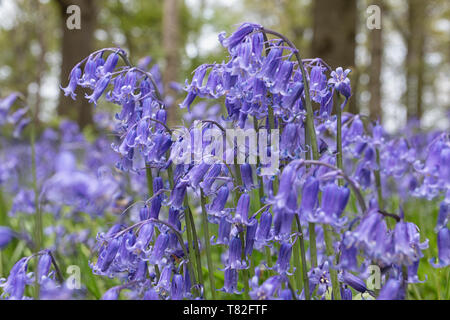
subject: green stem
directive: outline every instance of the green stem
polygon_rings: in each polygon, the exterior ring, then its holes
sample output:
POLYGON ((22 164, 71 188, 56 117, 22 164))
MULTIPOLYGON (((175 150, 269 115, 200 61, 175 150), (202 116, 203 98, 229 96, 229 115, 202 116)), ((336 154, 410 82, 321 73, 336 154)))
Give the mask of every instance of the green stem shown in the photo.
POLYGON ((195 254, 196 263, 197 267, 198 279, 200 285, 204 288, 203 274, 202 267, 200 252, 199 246, 198 243, 198 238, 197 234, 194 220, 191 209, 190 208, 187 195, 185 196, 184 202, 186 209, 187 224, 189 224, 190 225, 193 244, 193 250, 195 254))
POLYGON ((405 300, 409 300, 408 295, 408 270, 407 266, 403 265, 402 268, 403 286, 405 296, 405 300))
MULTIPOLYGON (((185 219, 186 231, 188 243, 189 256, 189 260, 191 261, 193 268, 196 267, 196 262, 194 249, 193 244, 192 234, 191 225, 189 217, 189 215, 186 211, 185 215, 185 219)), ((196 278, 199 279, 198 275, 198 273, 196 278)))
MULTIPOLYGON (((235 153, 234 161, 234 165, 236 173, 236 177, 237 183, 239 187, 235 188, 235 196, 236 206, 241 195, 240 186, 242 186, 242 178, 240 168, 240 166, 237 161, 237 156, 235 153)), ((244 296, 247 301, 249 298, 249 293, 248 274, 248 270, 246 269, 242 269, 243 280, 244 284, 244 296)), ((240 233, 241 244, 242 248, 241 259, 245 261, 245 230, 244 227, 240 233)))
MULTIPOLYGON (((262 199, 264 196, 264 191, 263 180, 261 175, 256 174, 258 182, 258 186, 259 204, 259 208, 262 208, 262 199)), ((254 127, 257 137, 259 137, 259 130, 258 121, 255 116, 253 119, 254 121, 254 127)), ((260 166, 260 159, 259 152, 261 152, 259 149, 259 143, 257 147, 258 148, 257 157, 257 166, 255 167, 259 168, 260 166)))
MULTIPOLYGON (((337 129, 336 140, 337 152, 336 157, 337 167, 342 170, 343 170, 342 144, 342 111, 340 105, 339 97, 339 93, 337 93, 336 96, 336 101, 337 103, 335 104, 337 119, 337 129)), ((339 179, 339 184, 342 185, 343 183, 342 179, 339 179)))
MULTIPOLYGON (((246 269, 242 269, 243 278, 244 286, 244 296, 246 300, 249 300, 250 299, 249 295, 249 291, 248 274, 248 270, 246 269)), ((242 250, 241 257, 242 261, 246 260, 245 259, 245 231, 244 229, 240 232, 241 246, 241 252, 242 250)))
MULTIPOLYGON (((269 268, 272 268, 272 258, 271 254, 270 247, 265 247, 265 252, 266 256, 267 264, 269 268)), ((271 273, 270 271, 272 270, 269 270, 269 273, 271 273)))
MULTIPOLYGON (((332 267, 334 266, 330 265, 329 268, 330 275, 332 284, 332 288, 333 296, 335 300, 341 300, 340 290, 338 280, 337 274, 337 270, 332 267)), ((333 245, 331 233, 331 229, 330 231, 327 224, 323 224, 323 229, 326 248, 326 253, 327 257, 331 257, 333 254, 333 245)))
POLYGON ((149 197, 153 196, 154 191, 153 188, 153 180, 151 167, 150 167, 147 163, 146 168, 147 185, 148 189, 149 197))
MULTIPOLYGON (((36 128, 37 114, 34 114, 31 124, 30 144, 31 146, 31 159, 32 181, 32 186, 34 193, 35 219, 34 231, 35 235, 35 252, 39 252, 42 247, 43 230, 42 215, 41 211, 39 207, 39 199, 37 179, 36 158, 36 151, 35 147, 36 135, 36 128)), ((40 288, 39 283, 36 276, 35 287, 35 298, 38 299, 39 297, 40 288)))
POLYGON ((207 258, 208 272, 212 299, 216 300, 216 296, 214 280, 214 272, 215 270, 211 256, 210 241, 210 236, 209 232, 208 219, 206 209, 206 199, 204 193, 202 189, 200 189, 201 195, 202 221, 203 219, 204 235, 205 247, 207 258))
MULTIPOLYGON (((311 264, 312 268, 316 268, 318 264, 317 259, 317 248, 316 241, 315 224, 310 222, 309 224, 308 222, 309 243, 311 264)), ((305 145, 307 146, 311 145, 309 133, 306 126, 304 126, 305 141, 305 145)), ((305 152, 305 158, 306 160, 310 160, 311 156, 309 152, 305 152)), ((309 165, 306 166, 309 167, 309 165)))
MULTIPOLYGON (((309 280, 307 272, 306 253, 303 236, 303 233, 301 223, 298 215, 296 214, 295 216, 298 230, 299 234, 298 240, 298 244, 300 248, 301 258, 301 267, 303 283, 303 286, 305 294, 305 298, 306 300, 310 300, 309 280)), ((301 284, 299 281, 299 289, 300 291, 301 284)), ((300 264, 296 267, 300 269, 300 264)), ((298 256, 298 252, 297 250, 297 254, 298 256)))
MULTIPOLYGON (((270 130, 275 129, 275 120, 273 107, 270 104, 268 107, 268 114, 270 130)), ((278 176, 276 175, 274 180, 273 181, 273 192, 275 195, 278 191, 278 176)))
POLYGON ((380 155, 379 150, 380 149, 376 148, 376 156, 377 170, 374 170, 375 181, 377 190, 378 201, 378 205, 380 210, 384 210, 384 202, 382 194, 381 178, 380 173, 380 155))

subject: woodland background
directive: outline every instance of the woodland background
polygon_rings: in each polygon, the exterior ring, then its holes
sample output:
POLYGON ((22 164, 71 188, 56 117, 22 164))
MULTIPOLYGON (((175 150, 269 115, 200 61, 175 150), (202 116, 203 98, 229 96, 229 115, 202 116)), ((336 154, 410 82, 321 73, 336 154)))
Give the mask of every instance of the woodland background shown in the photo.
MULTIPOLYGON (((48 125, 55 124, 63 117, 71 118, 87 131, 92 126, 94 108, 84 99, 73 100, 63 96, 59 86, 67 84, 69 71, 80 60, 96 49, 104 47, 119 46, 126 50, 135 62, 146 56, 151 56, 161 67, 166 90, 172 81, 183 83, 197 65, 210 61, 221 61, 226 53, 218 42, 217 34, 224 29, 228 34, 242 21, 256 22, 286 34, 302 52, 302 57, 321 57, 334 68, 341 66, 352 69, 351 77, 353 92, 349 111, 362 113, 381 120, 391 133, 402 127, 410 120, 418 120, 423 128, 448 128, 450 115, 450 2, 445 0, 315 0, 111 0, 2 0, 0 4, 0 78, 0 96, 5 96, 12 91, 22 92, 38 113, 39 121, 48 125), (73 3, 81 7, 81 30, 70 30, 66 27, 67 7, 73 3), (366 25, 368 6, 374 4, 381 8, 381 29, 369 30, 366 25)), ((172 124, 180 123, 178 108, 173 107, 169 119, 172 124)), ((178 104, 183 97, 177 94, 173 104, 178 104)), ((104 105, 99 108, 112 108, 104 105)))

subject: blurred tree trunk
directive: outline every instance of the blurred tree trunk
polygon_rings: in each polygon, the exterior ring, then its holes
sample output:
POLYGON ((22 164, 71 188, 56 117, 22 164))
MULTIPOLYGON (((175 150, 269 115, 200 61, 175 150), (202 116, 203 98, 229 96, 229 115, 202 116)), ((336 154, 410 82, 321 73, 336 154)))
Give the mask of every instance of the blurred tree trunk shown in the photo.
MULTIPOLYGON (((357 21, 357 11, 356 0, 315 0, 313 6, 313 15, 314 19, 313 26, 313 30, 312 53, 314 57, 319 57, 325 60, 333 69, 340 66, 344 68, 351 68, 352 72, 350 76, 352 83, 352 90, 356 88, 357 78, 357 73, 355 69, 355 55, 356 41, 355 41, 357 21)), ((355 102, 357 100, 351 97, 350 102, 349 111, 354 113, 358 112, 355 102)), ((356 95, 355 90, 353 90, 353 95, 356 95)))
MULTIPOLYGON (((93 51, 94 34, 96 23, 98 1, 84 0, 57 0, 60 7, 62 35, 62 42, 61 46, 62 60, 60 80, 61 86, 65 87, 68 83, 68 78, 73 67, 81 60, 93 51), (67 13, 67 8, 71 5, 79 5, 81 12, 81 29, 71 29, 67 28, 66 21, 70 14, 67 13)), ((69 97, 65 97, 62 91, 60 91, 58 114, 77 121, 81 129, 93 122, 92 118, 93 108, 84 97, 85 90, 78 88, 76 92, 78 97, 75 102, 69 97)))
MULTIPOLYGON (((163 10, 163 45, 166 63, 163 75, 164 87, 165 94, 168 94, 170 90, 170 82, 176 81, 179 68, 179 56, 178 52, 179 48, 179 10, 180 0, 165 0, 163 10)), ((172 124, 177 122, 177 108, 174 103, 168 110, 168 122, 172 124)))
POLYGON ((422 99, 424 79, 424 51, 426 27, 426 15, 427 5, 426 1, 420 0, 411 0, 407 3, 409 4, 408 13, 408 26, 409 32, 407 35, 407 39, 406 74, 406 102, 408 119, 415 118, 420 119, 423 113, 422 103, 422 99))
MULTIPOLYGON (((371 59, 369 69, 369 83, 370 101, 369 105, 370 117, 373 120, 382 120, 381 95, 381 74, 383 55, 383 45, 382 28, 378 29, 368 30, 369 34, 369 47, 371 59)), ((382 0, 377 0, 372 4, 378 5, 383 12, 382 0)))

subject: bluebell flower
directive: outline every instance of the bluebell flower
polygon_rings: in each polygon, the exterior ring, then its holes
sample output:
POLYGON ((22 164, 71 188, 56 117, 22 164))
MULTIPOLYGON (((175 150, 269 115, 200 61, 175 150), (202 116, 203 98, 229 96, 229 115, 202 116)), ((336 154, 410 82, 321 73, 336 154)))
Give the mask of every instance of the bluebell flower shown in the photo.
POLYGON ((188 180, 180 180, 175 186, 170 195, 170 199, 169 204, 174 207, 178 209, 182 207, 184 199, 186 193, 186 189, 188 185, 188 180))
POLYGON ((274 223, 274 234, 277 239, 285 239, 289 237, 291 233, 292 222, 295 215, 297 211, 297 195, 295 192, 291 192, 288 198, 286 205, 282 207, 275 206, 273 210, 274 212, 273 225, 274 223))
POLYGON ((154 225, 151 223, 146 223, 139 229, 139 233, 136 239, 131 242, 130 240, 126 241, 126 245, 127 249, 137 255, 141 255, 142 252, 145 256, 146 255, 148 254, 147 249, 148 246, 153 237, 154 231, 154 225))
POLYGON ((106 89, 110 82, 112 76, 106 75, 98 81, 98 82, 95 86, 93 93, 90 95, 85 94, 87 99, 88 99, 91 104, 92 102, 95 106, 96 105, 98 100, 106 89))
POLYGON ((410 265, 424 256, 421 250, 428 248, 428 240, 422 243, 420 241, 420 235, 418 231, 418 227, 414 224, 409 222, 404 222, 402 221, 397 223, 395 227, 393 236, 394 256, 393 258, 395 263, 399 265, 410 265))
POLYGON ((221 244, 228 245, 230 238, 231 226, 232 226, 230 222, 228 220, 227 216, 222 216, 219 221, 218 236, 217 240, 214 243, 214 240, 215 236, 212 236, 211 241, 211 243, 216 245, 221 244))
POLYGON ((298 101, 303 93, 304 87, 303 83, 298 82, 294 82, 296 83, 291 84, 288 89, 285 95, 282 97, 281 104, 283 108, 290 109, 298 101))
POLYGON ((268 241, 272 240, 273 238, 271 231, 272 219, 272 215, 269 210, 265 210, 265 211, 261 213, 260 222, 258 226, 258 228, 255 235, 255 241, 256 239, 255 245, 257 249, 261 249, 263 246, 267 245, 268 241))
POLYGON ((387 282, 381 289, 381 290, 377 298, 379 300, 402 300, 404 295, 403 288, 401 281, 394 278, 390 278, 387 282))
POLYGON ((182 275, 180 274, 175 274, 172 279, 171 296, 172 300, 182 300, 184 296, 185 291, 184 288, 184 280, 182 275))
POLYGON ((63 91, 65 96, 69 96, 69 94, 74 101, 76 99, 76 95, 75 91, 82 74, 81 68, 77 66, 71 72, 69 78, 69 83, 67 87, 66 88, 62 88, 63 91))
POLYGON ((281 63, 279 68, 275 76, 276 80, 275 84, 272 89, 271 87, 271 92, 275 94, 281 93, 283 95, 288 95, 288 86, 290 79, 292 75, 294 63, 288 60, 286 60, 281 63))
POLYGON ((302 146, 303 136, 304 131, 299 124, 293 123, 287 123, 283 129, 280 141, 280 148, 281 156, 289 158, 299 158, 301 155, 303 150, 302 146))
POLYGON ((235 236, 230 240, 229 246, 227 268, 238 269, 245 269, 249 268, 247 262, 242 260, 242 255, 241 257, 242 251, 241 240, 239 237, 235 236))
POLYGON ((207 205, 208 214, 215 216, 221 216, 226 215, 228 214, 224 211, 229 195, 229 189, 226 185, 222 185, 224 186, 220 187, 215 198, 213 200, 211 204, 207 205))
POLYGON ((303 186, 302 193, 302 198, 300 207, 300 211, 302 215, 307 215, 312 214, 315 210, 317 206, 318 202, 319 186, 319 180, 318 180, 312 176, 308 177, 303 186))
POLYGON ((280 48, 274 47, 276 48, 272 48, 263 63, 261 70, 261 74, 262 78, 269 87, 274 84, 276 80, 275 78, 276 72, 278 69, 282 61, 282 51, 284 51, 280 48))
POLYGON ((252 23, 243 23, 238 29, 227 38, 223 39, 221 42, 223 46, 227 48, 231 52, 233 48, 241 42, 244 38, 255 30, 261 29, 262 27, 261 25, 252 23))
POLYGON ((312 100, 318 103, 321 103, 322 97, 322 96, 326 94, 325 90, 326 88, 327 81, 326 76, 323 71, 323 67, 319 66, 315 66, 311 68, 310 75, 310 95, 312 100))
POLYGON ((147 205, 143 206, 145 207, 140 208, 139 213, 139 217, 141 221, 148 220, 150 217, 149 213, 149 209, 147 205))
POLYGON ((238 271, 234 269, 230 268, 226 268, 224 272, 224 287, 218 290, 221 291, 228 293, 237 294, 241 294, 242 292, 238 290, 238 271))
POLYGON ((3 293, 7 295, 9 299, 18 300, 22 299, 25 291, 25 287, 28 282, 31 282, 27 278, 26 274, 28 265, 28 258, 24 257, 14 264, 10 271, 10 273, 7 279, 4 283, 0 283, 0 285, 3 289, 3 293))
POLYGON ((100 77, 113 72, 118 62, 119 56, 117 53, 114 53, 110 54, 105 62, 101 67, 97 69, 97 73, 98 72, 100 77))
POLYGON ((351 287, 357 291, 361 293, 365 293, 367 290, 366 284, 363 280, 349 272, 345 271, 341 274, 339 274, 339 281, 340 281, 351 287))
POLYGON ((153 287, 150 287, 144 294, 143 300, 159 300, 159 296, 158 294, 153 287))
MULTIPOLYGON (((149 212, 149 218, 159 219, 159 214, 162 204, 163 199, 163 195, 158 195, 151 200, 151 204, 149 212)), ((154 194, 163 189, 163 181, 161 177, 155 177, 153 180, 153 188, 154 194)))
POLYGON ((290 262, 292 251, 292 244, 286 241, 283 241, 280 246, 280 248, 278 254, 278 259, 276 264, 274 268, 278 274, 282 275, 286 275, 286 274, 290 275, 289 270, 290 266, 290 262))
POLYGON ((254 218, 250 218, 250 223, 247 229, 245 240, 245 248, 244 252, 246 256, 250 256, 252 253, 255 240, 255 237, 258 226, 257 220, 254 218))
POLYGON ((351 300, 353 299, 353 295, 351 289, 346 285, 345 285, 340 288, 341 299, 344 300, 351 300))
POLYGON ((52 261, 50 254, 44 253, 46 254, 41 255, 38 262, 37 267, 37 277, 39 282, 41 282, 43 278, 48 276, 51 267, 52 261))
POLYGON ((0 250, 4 248, 11 242, 14 237, 14 233, 9 227, 1 226, 0 227, 0 250))
POLYGON ((166 297, 170 294, 171 288, 171 282, 173 267, 171 264, 166 264, 162 270, 157 284, 155 288, 156 292, 158 292, 160 296, 165 297, 166 297))
POLYGON ((206 195, 210 195, 212 191, 211 189, 213 184, 216 180, 216 179, 220 174, 222 170, 222 165, 220 164, 213 164, 210 169, 205 176, 203 180, 199 185, 203 190, 205 194, 206 195))
POLYGON ((250 201, 250 197, 248 194, 244 193, 245 194, 242 194, 238 201, 235 214, 234 217, 229 220, 232 224, 233 223, 240 225, 246 225, 248 226, 253 224, 257 221, 254 220, 249 222, 249 216, 250 201))
POLYGON ((203 179, 203 178, 208 171, 210 169, 211 165, 205 162, 201 162, 200 164, 194 166, 188 173, 186 178, 188 179, 190 184, 193 188, 197 188, 199 184, 203 179))
POLYGON ((277 276, 273 276, 264 281, 260 286, 256 286, 252 288, 249 294, 252 299, 257 300, 271 300, 276 299, 276 294, 281 290, 281 286, 283 282, 283 277, 278 275, 277 276))
POLYGON ((450 213, 450 204, 449 204, 444 201, 443 200, 440 204, 437 221, 435 228, 435 230, 436 232, 447 225, 449 221, 450 213))
POLYGON ((349 199, 350 193, 349 189, 343 186, 339 186, 334 183, 328 183, 324 188, 321 203, 321 208, 315 211, 304 216, 311 222, 318 222, 332 225, 338 227, 343 225, 346 221, 347 217, 340 218, 347 204, 349 199))
POLYGON ((432 262, 431 260, 430 263, 436 268, 440 268, 445 267, 450 265, 450 232, 449 228, 445 227, 444 227, 439 230, 437 235, 438 253, 438 261, 432 262))
POLYGON ((149 261, 153 264, 159 264, 162 260, 164 257, 169 244, 169 235, 166 233, 161 233, 157 238, 154 245, 149 261))
POLYGON ((114 287, 109 289, 103 294, 102 299, 103 300, 118 300, 120 292, 120 291, 118 287, 114 287))
POLYGON ((287 165, 284 169, 281 174, 278 193, 274 199, 275 206, 280 207, 280 208, 285 206, 291 193, 293 192, 293 188, 294 182, 297 176, 297 168, 301 160, 294 160, 287 165))
POLYGON ((328 81, 329 84, 334 85, 334 88, 347 99, 351 96, 351 92, 350 79, 349 80, 348 75, 351 71, 350 69, 346 69, 345 72, 342 67, 338 67, 336 70, 331 72, 331 77, 328 81))
POLYGON ((309 282, 310 296, 315 291, 317 286, 317 295, 323 299, 328 289, 332 287, 330 276, 328 269, 328 262, 325 262, 324 264, 318 267, 312 269, 308 272, 309 282))
POLYGON ((108 243, 106 247, 100 255, 97 264, 101 272, 105 272, 111 265, 116 256, 117 252, 118 252, 120 247, 121 241, 119 238, 114 238, 108 243))
POLYGON ((246 163, 241 165, 240 165, 242 180, 245 190, 248 191, 252 190, 255 186, 254 185, 253 179, 252 168, 250 164, 246 163))

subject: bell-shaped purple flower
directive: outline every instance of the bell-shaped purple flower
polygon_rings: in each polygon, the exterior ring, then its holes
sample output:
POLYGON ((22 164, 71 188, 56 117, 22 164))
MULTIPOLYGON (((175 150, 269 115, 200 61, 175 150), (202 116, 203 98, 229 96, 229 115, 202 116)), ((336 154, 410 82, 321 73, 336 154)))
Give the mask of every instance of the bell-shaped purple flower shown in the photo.
POLYGON ((280 248, 278 254, 278 259, 276 264, 274 268, 278 274, 283 275, 289 274, 288 269, 289 271, 290 265, 290 260, 292 252, 292 244, 286 241, 283 241, 280 246, 280 248))
POLYGON ((103 300, 118 300, 120 292, 120 291, 118 287, 114 287, 109 289, 103 294, 102 299, 103 300))
POLYGON ((208 212, 209 214, 218 216, 222 215, 222 211, 223 212, 228 199, 229 194, 229 190, 227 186, 223 185, 218 191, 216 196, 213 200, 211 204, 207 206, 208 212))
POLYGON ((179 209, 182 207, 188 184, 188 180, 180 180, 175 186, 171 193, 170 198, 169 204, 177 209, 179 209))
POLYGON ((246 256, 250 256, 252 254, 254 242, 255 242, 255 237, 258 226, 257 220, 255 218, 251 218, 249 226, 248 225, 246 234, 245 243, 245 248, 244 252, 246 256))
POLYGON ((2 226, 0 226, 0 250, 6 247, 12 240, 14 236, 14 232, 8 227, 2 226))
POLYGON ((50 254, 43 254, 39 259, 37 267, 37 276, 39 280, 40 281, 41 281, 43 277, 47 277, 50 271, 51 263, 52 265, 52 260, 50 254))
POLYGON ((379 300, 401 300, 404 298, 402 298, 404 294, 401 281, 394 278, 390 278, 387 282, 381 289, 381 290, 377 298, 379 300))
POLYGON ((111 78, 112 77, 107 75, 99 80, 95 86, 93 93, 90 95, 86 95, 86 97, 89 101, 89 102, 95 104, 93 105, 97 105, 97 102, 109 84, 111 78))
POLYGON ((342 67, 338 67, 336 70, 331 72, 331 77, 328 81, 328 83, 334 85, 335 89, 347 99, 351 96, 351 92, 350 79, 349 80, 348 75, 351 71, 350 69, 346 69, 345 72, 342 67))
POLYGON ((414 224, 409 222, 404 222, 402 221, 397 223, 395 227, 393 236, 394 262, 399 265, 409 265, 423 257, 422 250, 428 248, 428 240, 420 244, 420 235, 418 231, 418 227, 414 224))
POLYGON ((74 101, 76 99, 76 95, 75 91, 79 80, 80 80, 82 72, 80 67, 76 66, 71 72, 69 78, 69 83, 67 87, 66 88, 62 88, 63 91, 65 96, 69 96, 69 94, 74 101))
POLYGON ((216 245, 221 244, 228 245, 230 238, 231 226, 232 226, 227 217, 226 216, 222 216, 219 221, 218 236, 217 240, 213 243, 214 237, 215 236, 212 237, 211 242, 216 245))
POLYGON ((247 262, 242 260, 242 250, 241 239, 236 236, 231 239, 229 246, 227 268, 238 269, 247 269, 248 267, 247 262))
POLYGON ((205 176, 202 182, 199 184, 205 194, 206 195, 207 195, 211 194, 211 190, 213 183, 214 183, 221 172, 222 168, 222 164, 213 164, 212 166, 205 176))
POLYGON ((241 225, 247 225, 247 226, 255 223, 256 221, 249 222, 249 217, 248 217, 250 205, 250 197, 248 194, 244 193, 245 194, 242 194, 238 201, 235 214, 233 218, 229 220, 231 221, 230 222, 241 225))
POLYGON ((157 238, 154 245, 151 256, 149 262, 155 264, 159 264, 161 260, 164 256, 169 244, 169 235, 166 233, 161 233, 157 238))
POLYGON ((367 292, 367 288, 365 282, 361 279, 353 274, 346 271, 344 271, 343 274, 339 275, 340 277, 340 281, 346 283, 344 284, 348 285, 357 291, 361 293, 367 292))
POLYGON ((245 163, 240 166, 241 175, 245 190, 249 191, 254 188, 253 177, 251 164, 245 163))
POLYGON ((262 213, 261 212, 260 222, 257 229, 255 237, 256 242, 255 245, 257 249, 259 249, 263 246, 267 244, 267 242, 271 240, 273 238, 271 234, 271 230, 272 220, 273 218, 271 213, 267 210, 262 213))
POLYGON ((302 198, 301 202, 300 209, 301 214, 308 215, 315 211, 316 207, 318 203, 319 185, 319 181, 315 178, 311 176, 312 177, 308 177, 308 178, 303 186, 302 194, 302 198))
POLYGON ((171 294, 172 301, 173 300, 182 300, 184 295, 184 280, 182 275, 180 274, 175 274, 172 279, 171 294))
POLYGON ((445 227, 444 227, 439 230, 437 237, 438 251, 438 259, 437 263, 435 262, 430 261, 433 266, 433 267, 438 268, 446 267, 450 265, 450 232, 449 228, 445 227))
POLYGON ((231 53, 231 50, 239 44, 244 38, 255 30, 261 29, 262 27, 261 25, 252 23, 243 23, 240 27, 227 38, 223 39, 221 42, 223 46, 227 48, 231 53))
POLYGON ((226 268, 224 272, 224 287, 218 290, 228 293, 237 294, 243 293, 237 289, 238 285, 238 271, 234 269, 230 268, 226 268))

